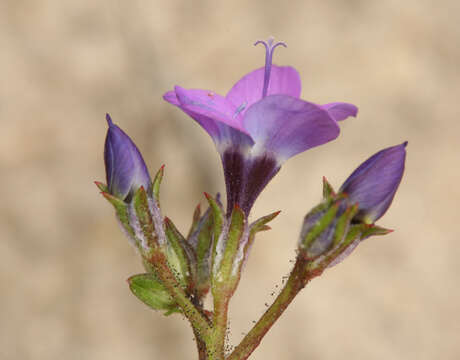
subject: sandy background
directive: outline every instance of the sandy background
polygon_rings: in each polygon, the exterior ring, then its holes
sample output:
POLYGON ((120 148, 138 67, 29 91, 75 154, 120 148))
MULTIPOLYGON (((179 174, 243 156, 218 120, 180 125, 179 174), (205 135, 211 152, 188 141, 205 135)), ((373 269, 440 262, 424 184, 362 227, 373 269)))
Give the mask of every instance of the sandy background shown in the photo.
POLYGON ((167 165, 162 197, 165 211, 185 232, 195 205, 203 199, 202 192, 224 190, 220 162, 211 140, 194 122, 160 98, 176 83, 186 87, 208 88, 224 94, 240 76, 264 64, 263 49, 251 47, 255 40, 273 35, 290 45, 276 52, 275 63, 296 66, 303 80, 303 98, 314 102, 349 101, 360 106, 359 118, 343 122, 340 139, 291 159, 258 200, 252 218, 280 209, 284 210, 271 231, 258 237, 239 289, 231 304, 231 341, 234 346, 264 310, 264 303, 272 301, 270 294, 289 270, 302 217, 320 198, 322 175, 326 175, 337 188, 360 162, 382 148, 409 140, 406 174, 392 207, 379 224, 396 229, 392 235, 367 241, 350 258, 311 283, 286 312, 253 355, 253 360, 344 359, 458 359, 460 355, 459 216, 459 156, 460 34, 458 1, 288 1, 227 1, 24 1, 2 0, 0 10, 0 359, 59 359, 196 359, 195 348, 187 323, 178 316, 168 318, 149 310, 129 293, 125 278, 143 270, 137 257, 117 227, 112 209, 99 194, 92 180, 104 180, 103 145, 106 130, 105 111, 130 134, 140 148, 152 173, 163 164, 167 165))

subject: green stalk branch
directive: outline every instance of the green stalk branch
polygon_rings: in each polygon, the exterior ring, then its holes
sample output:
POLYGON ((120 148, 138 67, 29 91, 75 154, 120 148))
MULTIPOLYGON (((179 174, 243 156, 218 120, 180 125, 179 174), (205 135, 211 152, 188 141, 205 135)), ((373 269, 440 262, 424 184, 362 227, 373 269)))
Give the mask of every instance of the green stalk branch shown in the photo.
POLYGON ((227 291, 225 291, 221 286, 213 291, 214 303, 213 330, 212 339, 213 337, 212 345, 212 349, 210 349, 211 354, 210 359, 215 360, 223 360, 225 357, 225 343, 227 331, 228 315, 228 308, 230 297, 227 291))
POLYGON ((197 308, 192 302, 183 290, 172 271, 168 266, 166 260, 165 255, 159 251, 155 251, 149 260, 155 269, 158 276, 171 295, 180 307, 187 318, 190 322, 194 330, 196 336, 198 336, 202 341, 206 343, 210 340, 211 334, 211 325, 206 318, 197 308))
POLYGON ((320 274, 308 272, 307 261, 300 257, 298 257, 294 267, 285 286, 272 304, 241 342, 227 358, 227 360, 243 360, 247 359, 260 343, 265 335, 286 309, 295 297, 305 286, 311 279, 319 275, 320 274))

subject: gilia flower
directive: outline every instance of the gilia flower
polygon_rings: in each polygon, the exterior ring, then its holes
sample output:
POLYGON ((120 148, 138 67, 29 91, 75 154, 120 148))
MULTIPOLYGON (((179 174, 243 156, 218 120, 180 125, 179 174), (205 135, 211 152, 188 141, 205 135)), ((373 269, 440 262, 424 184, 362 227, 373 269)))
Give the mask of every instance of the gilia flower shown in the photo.
POLYGON ((201 125, 212 138, 222 159, 227 193, 227 210, 229 214, 237 203, 247 215, 261 191, 279 170, 282 164, 292 156, 335 139, 341 130, 336 122, 357 114, 357 106, 345 103, 334 103, 319 105, 299 99, 301 88, 301 81, 298 73, 294 68, 287 66, 280 67, 272 64, 273 51, 278 45, 287 46, 281 42, 275 43, 271 37, 267 42, 258 40, 255 44, 264 44, 266 51, 265 67, 257 69, 241 78, 224 97, 211 91, 194 89, 188 90, 178 86, 164 95, 165 100, 181 109, 201 125))
POLYGON ((391 204, 402 178, 404 172, 407 141, 401 144, 381 150, 372 156, 363 163, 352 173, 341 187, 339 192, 347 194, 349 202, 358 204, 358 212, 354 220, 369 224, 373 223, 383 216, 391 204))
POLYGON ((108 113, 106 117, 109 127, 107 133, 105 142, 104 155, 108 192, 113 195, 125 201, 129 201, 136 190, 143 186, 146 190, 149 188, 151 181, 146 165, 138 149, 129 136, 113 123, 108 113))

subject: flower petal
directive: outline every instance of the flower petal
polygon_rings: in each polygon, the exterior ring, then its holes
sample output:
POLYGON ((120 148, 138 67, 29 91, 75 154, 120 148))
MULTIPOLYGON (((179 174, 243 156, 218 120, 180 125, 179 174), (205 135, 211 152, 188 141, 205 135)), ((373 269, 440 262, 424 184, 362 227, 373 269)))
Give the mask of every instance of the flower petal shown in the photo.
POLYGON ((328 112, 317 105, 287 95, 271 95, 256 103, 248 109, 244 121, 245 127, 255 141, 255 145, 253 149, 254 154, 263 153, 267 151, 273 152, 280 163, 295 155, 313 147, 323 144, 336 138, 340 131, 336 121, 330 116, 328 112))
MULTIPOLYGON (((226 95, 226 99, 240 109, 242 115, 253 104, 262 98, 262 94, 264 82, 264 74, 265 68, 262 67, 246 75, 239 80, 226 95)), ((301 92, 301 81, 297 70, 292 67, 286 66, 281 67, 272 64, 270 76, 270 82, 268 88, 267 95, 280 94, 289 95, 298 98, 301 92)))
POLYGON ((174 91, 167 92, 163 97, 168 102, 179 107, 186 113, 200 124, 209 134, 213 139, 217 146, 221 146, 229 143, 236 144, 252 144, 253 142, 249 135, 242 125, 242 117, 237 112, 235 107, 223 97, 210 91, 193 89, 189 90, 176 86, 174 91))
POLYGON ((359 211, 355 218, 366 223, 372 223, 379 219, 389 208, 402 178, 404 170, 406 153, 405 149, 407 142, 399 145, 387 148, 375 154, 359 166, 350 176, 341 187, 340 191, 348 195, 351 203, 358 203, 359 211))
POLYGON ((347 103, 339 102, 333 102, 335 103, 324 104, 326 105, 321 105, 322 108, 328 111, 331 116, 337 121, 345 120, 347 118, 351 116, 356 117, 358 112, 358 108, 355 105, 347 103))

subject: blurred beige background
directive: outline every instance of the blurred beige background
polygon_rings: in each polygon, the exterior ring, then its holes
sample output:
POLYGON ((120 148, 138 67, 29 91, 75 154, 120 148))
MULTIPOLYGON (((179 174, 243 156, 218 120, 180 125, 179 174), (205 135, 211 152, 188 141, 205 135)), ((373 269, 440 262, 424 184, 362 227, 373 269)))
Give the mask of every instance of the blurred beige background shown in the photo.
POLYGON ((296 66, 303 80, 303 98, 314 102, 349 101, 360 106, 359 117, 342 123, 342 134, 336 141, 291 159, 260 197, 252 218, 280 209, 283 214, 273 222, 273 231, 259 235, 238 291, 231 304, 231 344, 236 345, 265 308, 282 277, 289 272, 302 216, 320 199, 322 175, 338 187, 358 164, 382 148, 409 140, 406 174, 391 210, 378 223, 397 230, 391 235, 366 241, 349 259, 312 282, 291 306, 253 355, 253 360, 344 359, 458 359, 460 355, 459 216, 459 156, 460 34, 458 1, 330 1, 200 1, 0 1, 0 359, 53 359, 196 359, 195 348, 188 324, 178 316, 168 318, 149 310, 129 293, 125 278, 142 270, 139 260, 119 230, 111 207, 99 194, 92 180, 104 180, 103 145, 106 130, 105 111, 134 138, 153 173, 163 163, 167 164, 162 196, 165 212, 186 232, 194 206, 203 199, 202 192, 224 190, 219 158, 209 137, 190 119, 160 98, 174 85, 212 89, 223 94, 244 74, 264 64, 263 50, 252 46, 253 41, 272 35, 288 43, 288 49, 277 49, 275 63, 296 66))

